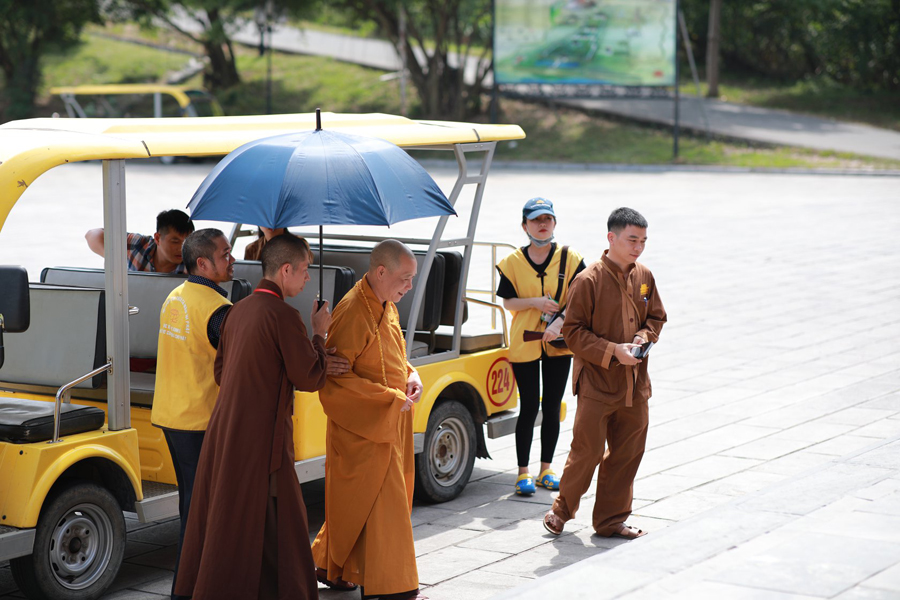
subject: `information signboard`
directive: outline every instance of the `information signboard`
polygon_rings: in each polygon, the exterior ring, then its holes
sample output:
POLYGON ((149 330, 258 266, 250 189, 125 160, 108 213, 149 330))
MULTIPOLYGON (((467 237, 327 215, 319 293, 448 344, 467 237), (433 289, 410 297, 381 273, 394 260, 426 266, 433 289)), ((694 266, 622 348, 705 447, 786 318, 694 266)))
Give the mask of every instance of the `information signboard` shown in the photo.
MULTIPOLYGON (((517 86, 542 85, 555 87, 616 86, 657 88, 675 85, 676 0, 495 0, 494 71, 496 84, 517 86)), ((576 95, 595 95, 583 92, 576 95)))

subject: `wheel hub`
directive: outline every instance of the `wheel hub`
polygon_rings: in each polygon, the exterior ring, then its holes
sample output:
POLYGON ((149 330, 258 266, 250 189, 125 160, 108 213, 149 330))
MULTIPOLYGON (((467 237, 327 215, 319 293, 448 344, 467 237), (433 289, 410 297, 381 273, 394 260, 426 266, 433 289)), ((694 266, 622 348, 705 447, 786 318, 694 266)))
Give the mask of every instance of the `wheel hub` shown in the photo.
POLYGON ((436 442, 435 465, 436 471, 442 475, 446 475, 452 471, 455 465, 458 454, 459 440, 455 432, 448 429, 444 429, 440 433, 436 442))
POLYGON ((449 417, 440 423, 431 441, 429 454, 432 474, 434 481, 443 487, 453 486, 463 475, 465 470, 465 461, 468 454, 470 441, 463 423, 457 417, 449 417))
POLYGON ((49 559, 54 574, 59 582, 69 589, 81 589, 90 585, 101 576, 110 559, 112 550, 112 526, 107 516, 96 507, 82 505, 71 509, 58 522, 51 536, 49 559))

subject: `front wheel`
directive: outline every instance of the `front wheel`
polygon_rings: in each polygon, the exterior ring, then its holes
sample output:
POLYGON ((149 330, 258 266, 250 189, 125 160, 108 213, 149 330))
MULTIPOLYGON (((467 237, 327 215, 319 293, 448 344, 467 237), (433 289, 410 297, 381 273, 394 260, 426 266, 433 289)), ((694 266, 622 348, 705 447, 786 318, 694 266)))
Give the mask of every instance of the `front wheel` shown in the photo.
POLYGON ((424 451, 416 456, 416 479, 415 494, 420 500, 432 502, 446 502, 458 496, 467 485, 473 469, 476 451, 475 426, 471 415, 464 405, 456 401, 445 401, 434 408, 429 418, 424 443, 424 451))
POLYGON ((33 554, 10 560, 12 574, 22 593, 32 600, 92 600, 100 597, 117 575, 123 559, 126 531, 122 510, 109 491, 92 482, 80 481, 68 485, 50 496, 38 519, 33 554))

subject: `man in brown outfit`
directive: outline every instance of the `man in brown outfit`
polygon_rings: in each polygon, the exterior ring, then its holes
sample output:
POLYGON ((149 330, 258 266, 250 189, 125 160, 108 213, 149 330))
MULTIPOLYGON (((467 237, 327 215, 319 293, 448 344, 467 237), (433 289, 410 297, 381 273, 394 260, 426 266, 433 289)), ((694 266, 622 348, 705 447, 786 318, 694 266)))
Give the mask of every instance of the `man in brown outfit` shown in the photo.
POLYGON ((647 371, 647 358, 639 359, 634 356, 645 342, 656 342, 667 317, 651 271, 636 261, 645 248, 647 222, 638 212, 627 207, 613 210, 608 220, 609 248, 602 257, 577 276, 570 289, 568 308, 562 332, 574 356, 573 389, 578 399, 571 447, 560 483, 559 495, 544 519, 544 526, 551 534, 560 535, 566 521, 573 518, 599 464, 596 496, 592 521, 595 532, 600 536, 632 539, 646 534, 624 524, 631 513, 634 480, 644 451, 648 427, 648 403, 651 387, 647 371))
POLYGON ((350 363, 327 352, 323 340, 332 320, 326 304, 312 312, 313 339, 309 339, 299 313, 283 300, 301 292, 307 280, 311 254, 306 240, 286 233, 266 244, 261 257, 264 277, 253 294, 235 305, 225 316, 214 367, 215 381, 221 386, 201 451, 176 584, 176 593, 199 600, 313 599, 318 597, 315 567, 310 549, 306 508, 295 471, 292 416, 294 389, 313 392, 325 385, 326 375, 346 373, 350 363))

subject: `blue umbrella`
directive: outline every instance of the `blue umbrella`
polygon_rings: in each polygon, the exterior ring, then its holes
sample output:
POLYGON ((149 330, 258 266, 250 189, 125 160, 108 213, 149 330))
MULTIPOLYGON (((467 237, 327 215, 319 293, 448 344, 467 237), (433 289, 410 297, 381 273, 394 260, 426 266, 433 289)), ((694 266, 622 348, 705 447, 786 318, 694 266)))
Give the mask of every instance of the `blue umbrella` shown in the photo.
POLYGON ((322 225, 388 225, 410 219, 456 214, 447 198, 423 167, 399 147, 382 139, 321 130, 320 112, 317 108, 317 129, 259 139, 237 148, 220 161, 196 191, 188 205, 192 218, 249 224, 274 228, 311 225, 319 225, 320 249, 322 249, 322 225))

